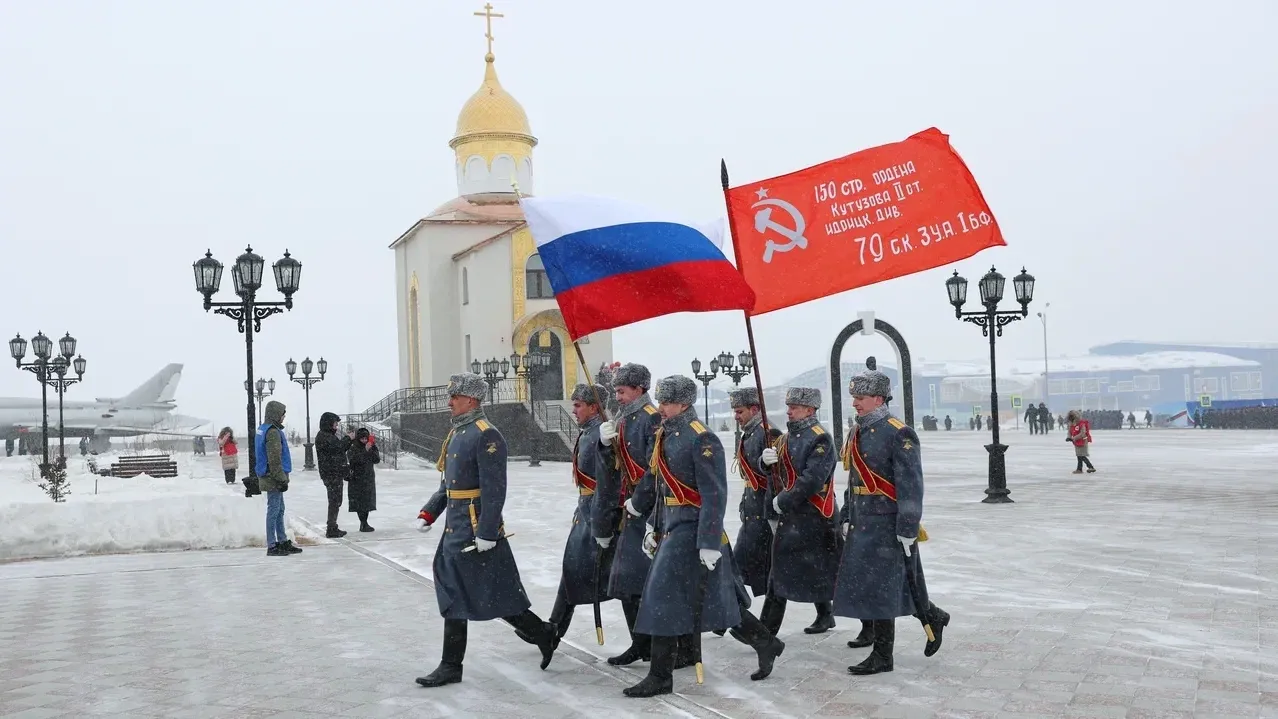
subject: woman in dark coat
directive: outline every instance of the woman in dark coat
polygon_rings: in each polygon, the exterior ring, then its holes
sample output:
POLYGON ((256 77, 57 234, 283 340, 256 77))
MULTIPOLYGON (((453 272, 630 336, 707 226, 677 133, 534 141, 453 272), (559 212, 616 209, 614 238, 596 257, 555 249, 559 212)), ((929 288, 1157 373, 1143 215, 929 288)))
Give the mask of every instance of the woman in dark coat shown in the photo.
POLYGON ((375 529, 368 524, 368 514, 376 509, 375 465, 380 462, 380 454, 373 438, 367 428, 361 428, 356 433, 355 440, 347 454, 350 470, 349 486, 347 491, 348 497, 348 511, 356 513, 361 523, 360 532, 371 532, 375 529))

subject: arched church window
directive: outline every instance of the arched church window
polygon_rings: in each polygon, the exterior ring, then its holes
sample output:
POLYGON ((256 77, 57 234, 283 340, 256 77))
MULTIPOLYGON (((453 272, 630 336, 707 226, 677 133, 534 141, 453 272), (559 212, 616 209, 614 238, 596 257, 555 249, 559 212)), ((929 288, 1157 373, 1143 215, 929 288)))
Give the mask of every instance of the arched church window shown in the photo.
POLYGON ((543 263, 538 254, 533 254, 528 258, 525 269, 526 299, 553 299, 554 295, 543 263))
POLYGON ((462 270, 461 282, 462 286, 462 304, 468 306, 469 302, 468 268, 463 267, 462 270))

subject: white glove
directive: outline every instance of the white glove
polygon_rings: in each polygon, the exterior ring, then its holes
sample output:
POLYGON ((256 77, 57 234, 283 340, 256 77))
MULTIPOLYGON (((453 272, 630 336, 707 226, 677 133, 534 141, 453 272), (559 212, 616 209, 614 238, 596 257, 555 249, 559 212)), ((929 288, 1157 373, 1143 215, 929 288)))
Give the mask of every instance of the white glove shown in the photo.
POLYGON ((613 421, 609 420, 601 423, 599 430, 599 437, 601 445, 607 445, 618 437, 617 424, 613 421))
POLYGON ((702 564, 709 570, 713 571, 721 556, 720 550, 710 549, 700 549, 699 553, 702 564))
POLYGON ((847 523, 843 523, 841 527, 842 532, 842 536, 846 539, 850 529, 851 525, 847 523))
POLYGON ((625 503, 625 510, 629 513, 631 517, 635 517, 637 518, 641 516, 641 514, 635 507, 633 503, 633 498, 628 498, 625 503))
POLYGON ((432 525, 423 520, 418 520, 419 524, 418 531, 425 533, 431 531, 432 525))
POLYGON ((768 520, 768 523, 774 535, 775 535, 779 524, 779 520, 768 520))
POLYGON ((493 540, 488 540, 476 537, 475 542, 476 551, 483 552, 490 550, 496 546, 497 542, 493 540))
POLYGON ((912 556, 911 550, 911 546, 917 540, 914 538, 897 535, 898 541, 902 544, 906 557, 912 556))
POLYGON ((764 449, 761 455, 761 461, 766 465, 771 466, 777 464, 780 459, 776 450, 770 447, 764 449))
POLYGON ((612 541, 612 537, 606 537, 598 538, 597 536, 596 541, 601 548, 605 549, 609 547, 612 541))
POLYGON ((642 549, 645 555, 649 557, 650 559, 654 557, 657 550, 657 544, 655 536, 650 533, 645 536, 642 545, 642 549))
POLYGON ((776 513, 781 514, 783 513, 779 505, 779 496, 773 497, 772 506, 776 513))

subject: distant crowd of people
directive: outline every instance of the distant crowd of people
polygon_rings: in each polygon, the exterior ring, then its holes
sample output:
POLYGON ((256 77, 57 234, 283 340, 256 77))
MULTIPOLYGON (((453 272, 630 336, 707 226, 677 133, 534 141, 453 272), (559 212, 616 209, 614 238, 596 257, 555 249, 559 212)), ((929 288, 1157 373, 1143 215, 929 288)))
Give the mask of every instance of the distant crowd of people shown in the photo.
POLYGON ((1210 429, 1278 429, 1278 406, 1256 406, 1251 407, 1228 409, 1210 409, 1195 412, 1193 420, 1196 427, 1210 429))

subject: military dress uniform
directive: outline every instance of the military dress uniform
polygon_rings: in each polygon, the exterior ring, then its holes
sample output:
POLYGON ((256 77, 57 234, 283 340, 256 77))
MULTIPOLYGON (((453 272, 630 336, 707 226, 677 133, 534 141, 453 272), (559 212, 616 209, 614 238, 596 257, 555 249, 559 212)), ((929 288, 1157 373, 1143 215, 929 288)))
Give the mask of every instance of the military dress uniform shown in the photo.
POLYGON ((696 383, 687 377, 675 376, 662 379, 657 385, 657 399, 663 403, 686 405, 684 412, 663 421, 657 433, 650 461, 650 472, 656 481, 656 493, 639 492, 632 501, 639 513, 655 511, 659 514, 657 546, 642 597, 635 629, 652 637, 650 674, 637 685, 624 690, 627 696, 649 696, 672 692, 677 638, 690 634, 699 648, 699 633, 735 627, 759 654, 760 668, 751 678, 766 678, 784 647, 753 616, 739 608, 745 593, 733 569, 731 546, 723 528, 727 502, 726 458, 719 438, 697 419, 694 407, 697 391, 696 383))
MULTIPOLYGON (((443 473, 440 486, 418 515, 430 525, 447 510, 445 525, 432 565, 437 602, 445 623, 442 663, 433 673, 416 681, 423 686, 440 686, 461 681, 468 622, 501 618, 528 637, 534 638, 542 653, 542 670, 548 665, 554 653, 555 627, 539 619, 531 610, 501 518, 507 490, 507 446, 501 433, 485 418, 481 408, 453 418, 452 428, 443 443, 437 466, 443 473)), ((483 400, 488 387, 480 376, 467 373, 450 376, 449 394, 483 400)))
MULTIPOLYGON (((760 456, 775 438, 770 438, 762 422, 762 414, 758 414, 742 427, 735 460, 736 466, 743 480, 743 490, 739 506, 741 524, 733 549, 734 563, 744 585, 749 588, 755 597, 766 594, 771 569, 773 534, 769 520, 775 520, 769 488, 769 474, 760 462, 760 456)), ((744 406, 758 406, 758 393, 755 387, 731 390, 730 401, 732 408, 744 406)), ((779 436, 779 431, 771 430, 779 436)))
MULTIPOLYGON (((613 538, 611 566, 606 593, 621 602, 632 644, 623 654, 608 659, 609 664, 621 666, 648 659, 650 654, 650 638, 635 631, 640 601, 652 561, 644 551, 643 544, 649 529, 650 512, 634 515, 624 510, 624 504, 642 488, 651 493, 653 479, 647 467, 660 418, 647 393, 618 409, 616 451, 611 443, 602 450, 611 458, 617 471, 606 473, 597 478, 596 494, 592 506, 592 525, 595 538, 613 538)), ((650 371, 642 365, 629 363, 613 370, 613 385, 648 389, 651 381, 650 371)))
MULTIPOLYGON (((929 601, 916 540, 927 538, 921 527, 923 484, 918 436, 913 429, 890 414, 885 405, 860 417, 844 450, 844 465, 849 468, 850 530, 839 570, 834 610, 837 615, 867 620, 874 649, 865 661, 848 669, 852 674, 870 674, 892 670, 896 616, 916 616, 933 635, 925 645, 925 655, 930 656, 940 648, 942 632, 950 616, 929 601)), ((851 394, 889 398, 890 379, 879 371, 867 371, 852 378, 851 394)))
MULTIPOLYGON (((788 601, 811 602, 817 607, 817 618, 803 631, 810 634, 822 633, 835 626, 832 603, 843 539, 838 528, 838 507, 832 476, 839 458, 831 436, 814 416, 787 423, 787 431, 775 444, 779 481, 772 504, 781 514, 775 533, 768 597, 761 614, 764 624, 775 633, 781 626, 788 601)), ((821 400, 819 389, 794 387, 787 390, 786 403, 819 409, 821 400)))
MULTIPOLYGON (((573 482, 579 494, 563 556, 561 578, 555 604, 549 620, 557 628, 557 637, 562 638, 570 626, 575 606, 607 601, 607 565, 600 564, 612 554, 604 551, 596 540, 592 527, 593 509, 599 481, 608 473, 615 473, 614 457, 610 447, 601 444, 598 433, 603 417, 596 415, 580 425, 581 431, 574 447, 572 466, 573 482)), ((604 387, 581 384, 576 387, 571 398, 595 406, 595 393, 601 398, 608 394, 604 387)))

